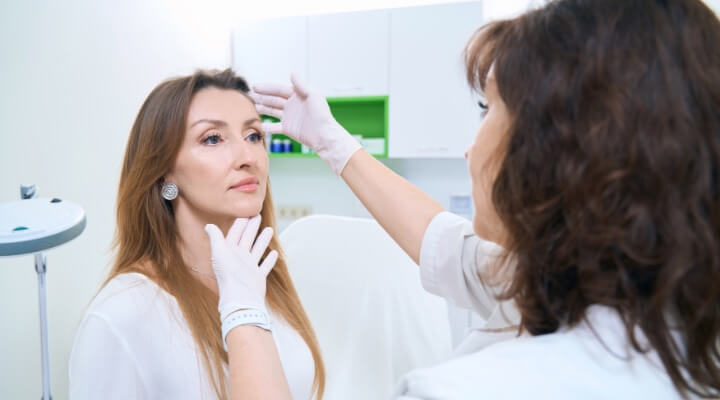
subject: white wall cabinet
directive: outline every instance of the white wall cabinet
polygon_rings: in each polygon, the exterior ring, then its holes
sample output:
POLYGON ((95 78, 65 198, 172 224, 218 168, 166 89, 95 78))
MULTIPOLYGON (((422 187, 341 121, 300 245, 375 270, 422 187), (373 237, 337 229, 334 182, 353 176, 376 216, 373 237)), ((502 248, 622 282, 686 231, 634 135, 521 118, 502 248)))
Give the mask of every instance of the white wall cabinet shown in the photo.
POLYGON ((233 32, 232 57, 233 67, 237 73, 246 78, 250 84, 263 83, 290 83, 290 74, 295 73, 302 78, 307 79, 307 17, 287 17, 282 18, 262 20, 244 23, 236 27, 233 32))
POLYGON ((348 96, 365 96, 388 95, 389 34, 390 24, 390 12, 386 10, 359 12, 308 17, 308 40, 307 45, 309 81, 329 97, 348 96))
POLYGON ((405 8, 392 10, 391 19, 390 45, 391 49, 389 111, 389 156, 401 158, 454 158, 463 157, 465 151, 471 143, 480 121, 480 111, 465 80, 464 65, 462 54, 465 44, 472 34, 482 23, 482 3, 460 3, 455 4, 405 8))
POLYGON ((463 50, 472 33, 484 23, 482 2, 468 2, 350 13, 274 19, 242 24, 233 33, 233 67, 252 82, 288 82, 290 73, 294 71, 329 97, 389 96, 388 156, 396 158, 461 158, 472 140, 480 122, 480 111, 465 80, 463 50))

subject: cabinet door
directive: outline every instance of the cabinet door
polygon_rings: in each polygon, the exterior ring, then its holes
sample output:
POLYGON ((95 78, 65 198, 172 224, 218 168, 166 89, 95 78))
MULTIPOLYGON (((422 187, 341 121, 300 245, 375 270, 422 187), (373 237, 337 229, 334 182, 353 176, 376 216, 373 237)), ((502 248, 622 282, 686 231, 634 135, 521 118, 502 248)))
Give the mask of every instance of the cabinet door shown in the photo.
POLYGON ((480 111, 470 89, 465 80, 463 53, 464 47, 473 32, 483 24, 482 4, 475 2, 408 8, 392 10, 390 35, 391 41, 389 112, 389 156, 408 158, 452 158, 463 157, 465 151, 471 143, 480 121, 480 111))
POLYGON ((321 90, 329 97, 388 95, 389 21, 389 10, 374 11, 325 15, 308 17, 308 73, 311 84, 321 90))
POLYGON ((233 67, 239 75, 246 77, 250 84, 261 83, 290 83, 290 74, 295 73, 302 78, 307 79, 307 60, 306 56, 307 36, 307 17, 287 17, 281 18, 247 22, 237 26, 233 31, 232 56, 233 67))

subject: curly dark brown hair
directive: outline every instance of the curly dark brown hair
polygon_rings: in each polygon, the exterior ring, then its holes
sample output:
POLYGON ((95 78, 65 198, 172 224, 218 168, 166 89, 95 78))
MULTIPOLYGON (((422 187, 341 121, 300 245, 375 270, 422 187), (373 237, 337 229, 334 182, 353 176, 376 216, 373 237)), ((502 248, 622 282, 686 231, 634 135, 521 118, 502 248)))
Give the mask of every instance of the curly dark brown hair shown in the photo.
POLYGON ((634 330, 639 327, 659 356, 680 395, 720 396, 720 173, 720 23, 714 13, 699 0, 557 0, 512 20, 495 21, 479 29, 468 44, 465 52, 468 82, 482 93, 491 64, 500 95, 513 121, 507 135, 501 167, 493 187, 492 200, 509 236, 508 252, 517 262, 511 285, 502 297, 515 299, 522 316, 521 328, 536 336, 581 323, 590 304, 610 306, 619 312, 634 349, 646 353, 634 330))

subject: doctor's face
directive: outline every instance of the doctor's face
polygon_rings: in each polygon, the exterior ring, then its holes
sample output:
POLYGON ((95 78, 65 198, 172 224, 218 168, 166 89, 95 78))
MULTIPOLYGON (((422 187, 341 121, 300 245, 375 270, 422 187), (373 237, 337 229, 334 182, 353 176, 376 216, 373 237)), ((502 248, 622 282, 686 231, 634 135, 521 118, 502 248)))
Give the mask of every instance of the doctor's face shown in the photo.
POLYGON ((472 182, 472 193, 475 209, 475 214, 473 218, 473 226, 475 233, 484 238, 492 240, 501 244, 505 241, 505 231, 492 203, 492 187, 504 157, 507 132, 510 126, 511 119, 505 105, 499 95, 493 73, 491 68, 485 87, 486 102, 488 109, 481 123, 473 143, 466 153, 466 157, 472 182))
POLYGON ((261 211, 267 188, 269 162, 261 129, 261 121, 252 101, 239 91, 213 88, 200 89, 194 96, 190 104, 182 146, 172 169, 164 180, 177 184, 180 194, 174 201, 176 206, 185 206, 211 220, 229 218, 257 216, 261 211))

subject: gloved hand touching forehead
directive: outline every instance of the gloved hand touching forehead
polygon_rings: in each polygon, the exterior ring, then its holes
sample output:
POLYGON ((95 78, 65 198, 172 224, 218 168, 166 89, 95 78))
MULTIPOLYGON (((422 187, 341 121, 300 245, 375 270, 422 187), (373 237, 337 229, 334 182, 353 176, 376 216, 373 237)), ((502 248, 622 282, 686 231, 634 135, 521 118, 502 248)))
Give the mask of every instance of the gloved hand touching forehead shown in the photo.
POLYGON ((256 103, 256 107, 259 114, 271 116, 281 120, 277 123, 263 123, 263 130, 267 133, 283 133, 313 149, 330 167, 337 175, 341 174, 350 157, 362 147, 333 117, 325 97, 316 91, 308 87, 294 75, 291 77, 292 85, 259 84, 253 87, 254 91, 249 94, 256 103))

